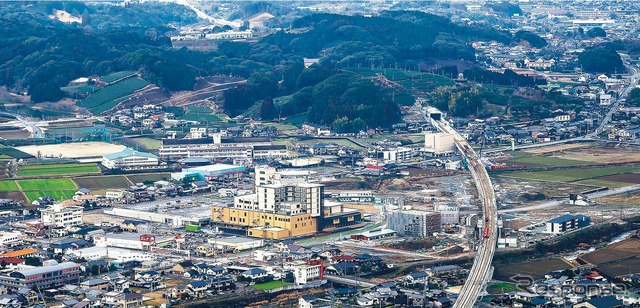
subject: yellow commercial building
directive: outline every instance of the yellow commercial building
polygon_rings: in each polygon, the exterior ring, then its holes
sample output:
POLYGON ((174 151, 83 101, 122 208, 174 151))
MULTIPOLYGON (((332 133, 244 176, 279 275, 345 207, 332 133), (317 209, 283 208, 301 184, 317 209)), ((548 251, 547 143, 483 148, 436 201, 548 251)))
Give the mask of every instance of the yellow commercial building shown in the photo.
POLYGON ((313 217, 309 213, 294 215, 287 215, 263 212, 236 208, 212 206, 212 217, 214 222, 220 223, 233 226, 239 226, 247 229, 247 235, 254 237, 272 239, 280 239, 295 236, 312 234, 318 231, 317 219, 313 217))

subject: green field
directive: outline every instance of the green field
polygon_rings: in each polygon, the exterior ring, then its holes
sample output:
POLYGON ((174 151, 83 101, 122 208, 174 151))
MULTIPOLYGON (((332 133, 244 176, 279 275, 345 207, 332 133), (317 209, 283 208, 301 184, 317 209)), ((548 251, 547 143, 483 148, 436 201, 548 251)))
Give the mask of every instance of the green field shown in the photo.
POLYGON ((52 191, 75 190, 76 186, 71 179, 65 178, 60 178, 56 179, 47 179, 25 180, 19 180, 17 181, 19 185, 23 191, 52 191))
POLYGON ((107 103, 101 105, 91 109, 92 113, 99 114, 108 110, 116 106, 122 102, 134 96, 134 94, 130 94, 107 102, 107 103))
POLYGON ((291 283, 286 282, 282 281, 273 281, 269 282, 258 284, 249 287, 252 288, 262 290, 270 290, 278 288, 288 286, 293 284, 291 283))
POLYGON ((20 159, 30 158, 34 158, 34 156, 16 149, 11 147, 6 147, 2 146, 4 147, 0 147, 0 154, 8 156, 13 158, 20 159))
POLYGON ((522 157, 509 160, 509 162, 516 164, 534 165, 553 166, 569 166, 578 165, 593 164, 590 162, 574 160, 560 158, 543 156, 529 156, 527 157, 522 157))
POLYGON ((516 292, 521 291, 516 284, 503 282, 504 283, 496 283, 489 286, 489 288, 492 294, 496 294, 495 292, 499 292, 497 294, 502 294, 505 292, 516 292))
POLYGON ((67 175, 76 174, 97 173, 102 170, 94 163, 85 163, 79 164, 55 164, 33 165, 26 165, 20 166, 18 172, 18 176, 23 177, 31 177, 51 175, 67 175))
POLYGON ((16 183, 12 180, 3 180, 1 181, 0 182, 0 191, 18 191, 20 190, 16 183))
POLYGON ((146 174, 142 174, 128 175, 127 178, 133 183, 142 183, 151 181, 152 182, 163 180, 171 179, 171 174, 169 173, 150 173, 146 174))
POLYGON ((153 150, 158 150, 161 146, 162 141, 160 140, 148 138, 134 138, 130 139, 130 141, 140 147, 144 150, 148 151, 153 150))
POLYGON ((303 114, 300 114, 292 116, 289 117, 284 120, 284 123, 293 125, 297 127, 301 127, 304 122, 306 121, 306 117, 307 117, 306 113, 301 113, 303 114))
POLYGON ((40 197, 44 196, 48 196, 53 197, 56 201, 60 201, 70 199, 74 196, 75 192, 75 190, 55 190, 53 191, 29 191, 25 192, 25 196, 26 195, 29 202, 36 200, 40 197))
POLYGON ((596 178, 609 175, 628 173, 640 170, 640 166, 604 166, 606 167, 583 168, 563 169, 559 170, 537 171, 526 171, 510 172, 501 174, 501 176, 526 179, 559 182, 574 182, 596 178))
POLYGON ((188 107, 188 111, 179 118, 187 121, 197 121, 202 123, 207 122, 218 122, 222 120, 218 115, 214 114, 212 109, 208 107, 200 106, 191 106, 193 107, 188 107))
POLYGON ((107 83, 110 83, 117 80, 130 75, 134 74, 136 72, 130 71, 118 71, 120 72, 116 72, 100 77, 100 80, 107 83))
POLYGON ((83 95, 91 93, 93 93, 101 89, 93 85, 83 84, 80 85, 77 85, 64 87, 59 88, 68 95, 83 95))
POLYGON ((98 91, 77 103, 77 105, 91 110, 104 111, 114 107, 120 102, 122 98, 148 85, 148 82, 139 78, 131 78, 116 83, 98 91))

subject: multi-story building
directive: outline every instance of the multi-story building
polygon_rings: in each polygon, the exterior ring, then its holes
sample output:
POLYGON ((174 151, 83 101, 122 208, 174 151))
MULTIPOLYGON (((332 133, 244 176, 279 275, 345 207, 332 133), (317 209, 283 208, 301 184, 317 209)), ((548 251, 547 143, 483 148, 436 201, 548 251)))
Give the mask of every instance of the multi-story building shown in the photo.
POLYGON ((408 210, 404 211, 398 211, 389 213, 387 217, 387 227, 395 231, 400 235, 420 237, 426 237, 431 236, 436 232, 440 231, 441 220, 440 213, 434 212, 414 210, 408 210))
POLYGON ((249 236, 264 238, 282 238, 314 233, 326 228, 338 228, 359 223, 363 220, 362 212, 343 208, 341 203, 325 203, 323 195, 324 185, 312 183, 278 184, 264 184, 256 186, 256 193, 242 196, 235 197, 233 206, 212 206, 212 221, 226 225, 245 228, 249 236))
POLYGON ((52 262, 52 265, 16 271, 12 272, 7 275, 0 275, 0 282, 10 290, 14 291, 21 288, 32 288, 36 287, 42 289, 50 288, 78 282, 81 272, 79 265, 73 262, 66 262, 62 263, 52 262))
POLYGON ((314 281, 320 280, 324 280, 324 266, 322 260, 308 260, 303 264, 295 266, 293 271, 296 285, 304 285, 314 281))
POLYGON ((306 170, 279 170, 273 167, 265 166, 255 166, 255 182, 256 186, 270 184, 281 184, 310 183, 316 182, 319 180, 317 172, 306 170))
POLYGON ((102 159, 102 165, 109 169, 127 169, 132 168, 151 167, 158 166, 159 162, 158 157, 150 153, 143 152, 137 151, 126 147, 123 151, 106 155, 102 159))
POLYGON ((78 206, 67 206, 65 207, 60 204, 55 204, 45 209, 41 210, 41 222, 47 225, 54 225, 58 227, 65 227, 78 225, 82 224, 83 212, 83 208, 78 206))
POLYGON ((26 235, 24 235, 20 232, 16 231, 12 232, 4 232, 0 233, 0 246, 8 245, 11 244, 19 242, 26 238, 26 235))
POLYGON ((259 146, 253 146, 253 160, 264 160, 281 159, 289 157, 286 145, 261 145, 259 146))
POLYGON ((454 149, 454 138, 453 134, 443 133, 425 133, 425 151, 435 156, 445 155, 453 153, 454 149))
POLYGON ((259 159, 282 158, 287 156, 286 146, 273 146, 269 138, 263 137, 226 137, 219 133, 215 133, 212 137, 185 139, 163 139, 159 152, 160 158, 168 160, 175 160, 189 157, 196 158, 208 158, 212 159, 221 158, 226 158, 233 159, 235 163, 251 163, 254 159, 259 159))
POLYGON ((441 217, 441 224, 449 224, 451 225, 460 223, 459 211, 459 207, 455 204, 438 204, 434 206, 434 211, 440 213, 441 217))
POLYGON ((383 158, 385 162, 389 162, 393 163, 398 162, 405 162, 410 161, 413 157, 414 153, 413 149, 406 147, 399 147, 383 151, 383 158))
POLYGON ((568 214, 550 220, 546 222, 546 232, 554 234, 560 234, 586 226, 591 222, 588 216, 578 215, 568 215, 568 214))

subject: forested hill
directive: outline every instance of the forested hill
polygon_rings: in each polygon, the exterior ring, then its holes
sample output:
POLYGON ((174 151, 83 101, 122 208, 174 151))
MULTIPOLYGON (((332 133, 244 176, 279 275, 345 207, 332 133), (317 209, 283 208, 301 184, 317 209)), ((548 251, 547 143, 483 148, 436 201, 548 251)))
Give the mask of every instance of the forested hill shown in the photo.
POLYGON ((307 112, 306 121, 332 126, 339 131, 356 131, 367 127, 390 126, 400 119, 398 107, 393 99, 395 92, 359 75, 343 72, 342 67, 418 67, 423 63, 434 64, 441 60, 475 60, 474 51, 470 44, 474 40, 493 40, 509 43, 510 35, 491 28, 481 28, 453 24, 446 18, 419 12, 392 11, 373 17, 320 14, 306 16, 295 21, 291 30, 273 33, 256 42, 220 42, 216 51, 206 52, 172 48, 168 35, 173 29, 168 26, 195 22, 198 18, 181 5, 151 2, 120 7, 103 4, 90 5, 82 3, 17 2, 0 4, 0 84, 12 91, 28 91, 33 102, 57 101, 65 95, 60 89, 76 77, 102 75, 124 70, 137 71, 145 79, 168 91, 192 90, 197 76, 223 74, 247 78, 247 83, 224 93, 223 110, 233 116, 258 109, 262 118, 285 116, 307 112), (81 17, 81 23, 66 24, 49 18, 58 9, 81 17), (303 57, 320 57, 320 67, 304 68, 303 57))
POLYGON ((170 41, 165 32, 171 30, 165 25, 169 23, 193 22, 198 19, 183 6, 172 4, 143 5, 131 7, 121 7, 110 5, 88 5, 78 2, 61 3, 57 2, 28 3, 11 2, 0 4, 0 84, 14 90, 27 90, 33 102, 48 101, 56 101, 64 95, 59 88, 66 85, 70 80, 87 75, 101 75, 120 70, 139 70, 144 68, 148 80, 170 89, 178 90, 192 88, 195 72, 187 65, 197 61, 201 62, 205 59, 193 60, 199 54, 169 50, 170 41), (77 23, 67 24, 48 18, 56 10, 64 10, 82 17, 83 26, 77 23))
POLYGON ((492 28, 484 28, 455 25, 448 18, 415 11, 387 11, 376 17, 350 16, 331 14, 317 14, 304 17, 294 21, 293 27, 297 29, 309 29, 301 33, 294 31, 277 33, 264 38, 262 42, 272 44, 285 52, 290 52, 301 56, 314 57, 324 53, 323 65, 334 66, 376 65, 397 64, 409 61, 428 61, 434 59, 457 59, 474 60, 475 52, 469 43, 474 40, 494 40, 507 43, 512 39, 509 33, 498 31, 492 28))

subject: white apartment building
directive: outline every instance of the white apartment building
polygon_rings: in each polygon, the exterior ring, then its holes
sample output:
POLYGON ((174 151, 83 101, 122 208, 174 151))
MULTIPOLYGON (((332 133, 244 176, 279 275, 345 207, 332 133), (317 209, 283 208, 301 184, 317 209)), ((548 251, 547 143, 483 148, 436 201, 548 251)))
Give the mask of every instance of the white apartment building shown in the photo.
POLYGON ((280 159, 289 157, 287 149, 285 145, 270 145, 266 146, 253 146, 253 160, 270 159, 280 159))
POLYGON ((189 135, 191 139, 198 139, 207 137, 208 131, 209 130, 205 127, 194 127, 190 128, 190 133, 189 135))
POLYGON ((159 163, 158 157, 152 154, 144 152, 137 151, 129 148, 127 148, 120 152, 110 154, 103 156, 102 165, 110 169, 121 169, 139 167, 146 167, 157 166, 159 163))
POLYGON ((258 205, 259 210, 278 212, 290 212, 292 216, 297 213, 309 213, 313 217, 319 217, 322 203, 322 196, 324 189, 324 185, 312 183, 300 183, 298 184, 272 184, 262 185, 257 187, 258 205))
POLYGON ((413 157, 414 152, 413 149, 406 147, 398 147, 398 148, 386 150, 383 151, 383 158, 385 162, 405 162, 410 161, 413 157))
POLYGON ((0 246, 2 246, 19 242, 26 238, 27 237, 20 232, 15 231, 13 232, 6 232, 0 233, 0 246))
POLYGON ((313 217, 319 217, 321 213, 322 197, 324 190, 324 185, 312 183, 282 184, 265 184, 256 186, 256 193, 247 195, 234 197, 234 207, 241 209, 255 211, 262 211, 272 213, 281 213, 289 215, 295 215, 305 213, 309 213, 313 217))
POLYGON ((296 285, 303 285, 311 282, 316 281, 321 279, 321 273, 322 263, 318 262, 317 264, 306 264, 298 265, 294 267, 294 272, 295 281, 296 285))
POLYGON ((256 187, 260 185, 273 184, 285 184, 308 183, 317 182, 319 179, 316 171, 294 169, 288 170, 279 170, 273 167, 265 166, 255 166, 255 183, 256 187))
POLYGON ((48 225, 54 225, 60 227, 65 227, 78 225, 82 224, 83 208, 78 206, 68 206, 64 207, 60 204, 54 204, 54 205, 42 210, 41 211, 41 222, 48 225))

